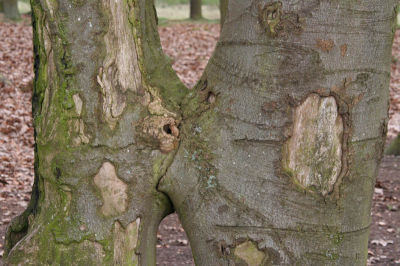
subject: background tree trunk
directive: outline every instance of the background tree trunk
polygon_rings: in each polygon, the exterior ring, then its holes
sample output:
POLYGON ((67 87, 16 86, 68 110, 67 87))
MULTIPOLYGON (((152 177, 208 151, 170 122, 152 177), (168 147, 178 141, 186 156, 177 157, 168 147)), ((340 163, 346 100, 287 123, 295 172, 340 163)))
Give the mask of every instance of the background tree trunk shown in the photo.
POLYGON ((223 27, 223 26, 226 16, 228 8, 228 1, 230 0, 220 0, 220 14, 221 32, 223 27))
POLYGON ((16 0, 1 0, 3 1, 2 6, 3 4, 3 8, 4 18, 9 19, 16 20, 20 19, 20 16, 18 8, 18 1, 16 0))
POLYGON ((394 155, 399 156, 400 154, 400 133, 395 140, 386 148, 385 153, 385 154, 390 155, 394 155))
POLYGON ((201 8, 202 4, 202 0, 190 0, 190 19, 192 19, 197 20, 202 18, 202 10, 201 8))
POLYGON ((5 250, 6 263, 13 265, 74 265, 155 265, 155 250, 157 227, 164 216, 176 210, 189 238, 197 265, 366 265, 372 194, 385 140, 392 41, 396 27, 397 0, 345 0, 341 1, 317 0, 271 2, 247 0, 229 2, 229 13, 216 49, 199 83, 190 92, 183 86, 166 60, 159 44, 153 1, 116 1, 108 0, 79 2, 34 0, 35 84, 33 106, 36 142, 35 183, 31 202, 27 210, 10 224, 6 237, 5 250))

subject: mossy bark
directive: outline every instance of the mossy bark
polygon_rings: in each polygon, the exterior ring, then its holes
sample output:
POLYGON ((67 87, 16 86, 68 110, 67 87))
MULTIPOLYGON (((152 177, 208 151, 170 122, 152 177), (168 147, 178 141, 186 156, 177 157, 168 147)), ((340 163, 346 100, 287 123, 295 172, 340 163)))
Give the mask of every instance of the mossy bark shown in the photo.
POLYGON ((187 90, 172 69, 162 52, 158 35, 153 2, 141 0, 135 1, 56 1, 32 0, 35 61, 35 74, 33 98, 33 109, 35 132, 35 184, 31 202, 28 209, 11 223, 8 228, 5 250, 6 265, 139 265, 155 265, 157 228, 161 220, 174 210, 168 196, 157 190, 159 179, 165 172, 177 147, 179 133, 168 135, 156 125, 150 124, 145 128, 146 121, 158 120, 172 127, 180 120, 179 107, 187 90))
POLYGON ((1 12, 5 13, 4 14, 4 18, 14 20, 18 20, 21 18, 19 13, 18 6, 18 1, 16 0, 2 0, 2 3, 0 3, 1 7, 0 13, 1 12))
POLYGON ((366 265, 372 194, 385 140, 391 55, 391 47, 396 27, 397 1, 364 0, 360 1, 288 0, 278 2, 245 0, 229 2, 229 12, 215 52, 198 84, 190 91, 184 87, 165 58, 160 45, 153 2, 148 0, 102 1, 32 0, 35 59, 35 78, 33 105, 36 144, 35 149, 35 183, 31 202, 27 210, 9 225, 5 248, 6 265, 154 265, 157 228, 164 216, 176 210, 190 239, 196 265, 366 265), (323 162, 332 162, 333 166, 326 166, 323 162))

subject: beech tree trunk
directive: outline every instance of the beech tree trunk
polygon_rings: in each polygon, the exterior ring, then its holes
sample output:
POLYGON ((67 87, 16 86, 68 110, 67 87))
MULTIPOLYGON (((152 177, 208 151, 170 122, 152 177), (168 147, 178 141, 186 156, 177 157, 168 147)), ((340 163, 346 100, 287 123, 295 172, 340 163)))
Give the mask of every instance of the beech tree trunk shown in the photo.
POLYGON ((375 180, 384 147, 388 116, 391 51, 397 16, 396 0, 342 0, 283 0, 279 2, 245 0, 229 1, 229 11, 220 39, 204 73, 194 89, 188 91, 177 77, 163 55, 158 35, 153 2, 148 0, 56 1, 32 0, 35 64, 33 108, 36 141, 35 180, 31 201, 26 211, 11 222, 6 236, 5 251, 6 265, 155 265, 157 227, 165 216, 176 210, 190 241, 196 265, 366 265, 368 234, 371 218, 370 211, 375 180))
POLYGON ((202 0, 190 0, 190 19, 192 19, 197 20, 202 18, 202 0))
POLYGON ((223 26, 226 16, 228 8, 228 1, 230 0, 220 0, 220 16, 221 32, 223 27, 223 26))
POLYGON ((4 18, 13 20, 17 20, 20 19, 20 16, 18 8, 18 1, 16 0, 2 0, 2 3, 0 3, 2 6, 2 10, 1 10, 4 14, 4 18))
POLYGON ((395 140, 389 144, 385 151, 385 154, 390 155, 394 155, 399 156, 400 154, 400 133, 395 140))

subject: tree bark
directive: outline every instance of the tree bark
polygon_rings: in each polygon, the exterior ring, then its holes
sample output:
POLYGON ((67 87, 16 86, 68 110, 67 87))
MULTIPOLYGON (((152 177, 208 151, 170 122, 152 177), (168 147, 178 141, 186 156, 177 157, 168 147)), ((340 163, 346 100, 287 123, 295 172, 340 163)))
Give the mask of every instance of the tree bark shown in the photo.
POLYGON ((33 107, 36 140, 35 183, 31 202, 27 210, 10 224, 6 237, 5 256, 8 265, 155 265, 155 250, 157 227, 164 216, 176 210, 189 238, 197 265, 366 265, 368 230, 371 219, 370 211, 375 180, 384 147, 388 117, 391 47, 396 27, 397 0, 330 1, 318 0, 269 2, 247 0, 231 1, 221 37, 202 77, 193 90, 189 91, 182 85, 163 55, 158 36, 153 1, 114 1, 108 0, 79 2, 34 0, 32 4, 34 16, 35 80, 33 107))
POLYGON ((18 8, 18 1, 16 0, 3 0, 2 3, 2 11, 4 14, 4 18, 13 20, 17 20, 20 19, 20 16, 18 8))
POLYGON ((226 16, 228 9, 228 4, 229 0, 220 0, 220 17, 221 31, 222 31, 223 26, 226 16))
POLYGON ((390 155, 394 155, 399 156, 400 154, 400 133, 395 140, 391 143, 389 145, 386 149, 385 152, 385 154, 390 155))
POLYGON ((158 182, 172 161, 179 138, 177 130, 181 117, 176 111, 187 91, 165 58, 160 45, 153 2, 148 0, 132 1, 51 1, 33 0, 32 4, 33 16, 35 63, 35 75, 33 99, 33 110, 36 142, 35 183, 31 202, 27 210, 10 224, 5 243, 5 256, 9 265, 136 265, 140 259, 140 265, 155 265, 157 231, 160 221, 173 210, 169 198, 157 189, 158 182))
POLYGON ((201 19, 202 19, 202 0, 190 0, 190 19, 196 20, 201 19))

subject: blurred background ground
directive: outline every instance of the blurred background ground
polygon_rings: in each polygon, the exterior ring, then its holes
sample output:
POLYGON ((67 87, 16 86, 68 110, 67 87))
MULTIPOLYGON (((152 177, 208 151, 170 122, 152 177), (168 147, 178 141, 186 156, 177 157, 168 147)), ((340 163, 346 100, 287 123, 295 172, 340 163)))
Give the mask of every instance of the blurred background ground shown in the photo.
MULTIPOLYGON (((0 13, 0 258, 3 253, 4 237, 5 231, 12 218, 23 211, 29 202, 33 177, 34 145, 31 112, 33 69, 32 33, 29 15, 24 15, 21 22, 4 22, 0 13)), ((184 83, 191 88, 200 77, 213 51, 220 33, 218 0, 203 0, 203 20, 192 22, 187 19, 189 15, 189 6, 185 0, 157 0, 156 5, 160 23, 159 31, 164 52, 171 60, 172 66, 184 83)), ((375 190, 372 212, 372 220, 369 247, 368 265, 400 265, 400 157, 385 156, 380 169, 375 190)), ((157 265, 194 265, 190 247, 185 233, 176 214, 169 216, 160 224, 157 245, 157 265)), ((390 94, 391 100, 388 142, 400 132, 400 30, 396 34, 392 57, 390 94)), ((19 3, 20 12, 27 13, 31 10, 27 0, 24 0, 19 3)))

